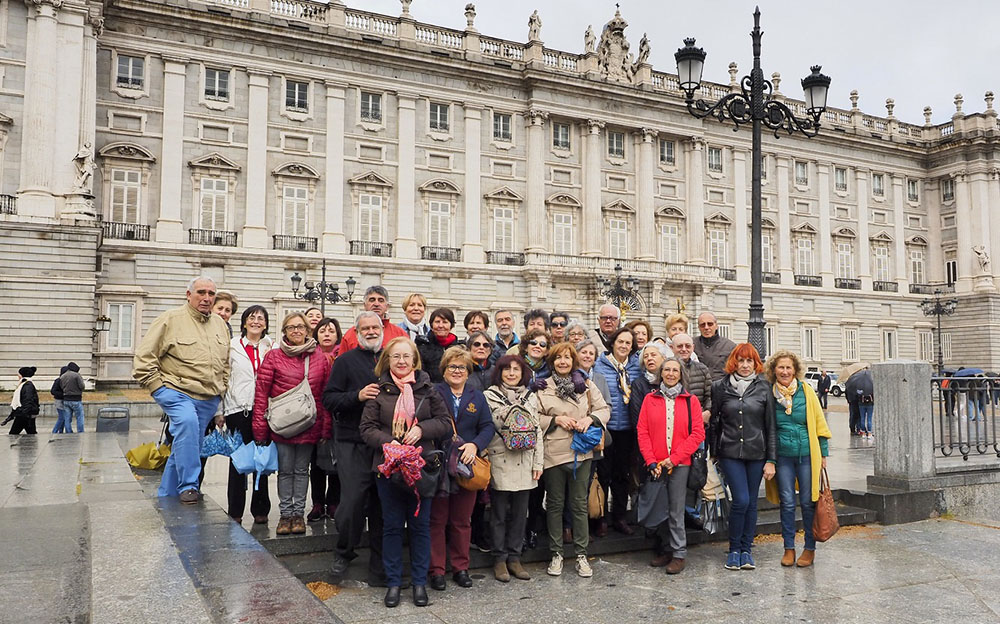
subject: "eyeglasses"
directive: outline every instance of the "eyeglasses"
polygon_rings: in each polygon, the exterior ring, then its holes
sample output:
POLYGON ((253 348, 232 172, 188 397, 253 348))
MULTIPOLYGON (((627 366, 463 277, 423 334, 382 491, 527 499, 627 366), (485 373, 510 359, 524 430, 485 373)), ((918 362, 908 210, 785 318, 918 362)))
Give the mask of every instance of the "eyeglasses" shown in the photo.
POLYGON ((561 321, 557 322, 552 322, 551 325, 553 327, 563 327, 567 326, 568 323, 564 321, 561 321))
POLYGON ((445 369, 449 372, 459 372, 468 371, 467 367, 463 365, 448 365, 445 369))
POLYGON ((700 328, 704 328, 713 327, 717 324, 713 322, 708 322, 704 323, 699 323, 698 326, 700 328))
POLYGON ((529 342, 528 340, 528 345, 532 346, 536 346, 544 348, 548 347, 548 343, 544 341, 534 340, 530 340, 529 342))
POLYGON ((398 353, 396 354, 391 354, 389 357, 390 360, 395 361, 413 361, 413 354, 409 353, 398 353))
POLYGON ((289 325, 285 327, 285 331, 305 331, 307 326, 300 324, 296 325, 289 325))
POLYGON ((687 343, 689 344, 676 344, 675 342, 675 347, 679 350, 690 350, 693 348, 693 344, 687 343))
POLYGON ((491 347, 491 344, 487 342, 473 342, 471 345, 472 347, 481 348, 487 347, 491 347))
POLYGON ((615 321, 619 320, 619 317, 615 316, 601 316, 600 315, 599 320, 604 321, 615 321))

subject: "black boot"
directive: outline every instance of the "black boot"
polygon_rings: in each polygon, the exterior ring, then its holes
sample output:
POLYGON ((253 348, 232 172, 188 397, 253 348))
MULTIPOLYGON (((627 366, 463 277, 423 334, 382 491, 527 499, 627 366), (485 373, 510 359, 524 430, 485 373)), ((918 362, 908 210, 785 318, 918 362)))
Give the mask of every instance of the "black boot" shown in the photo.
POLYGON ((400 587, 396 586, 388 587, 384 600, 385 607, 392 608, 397 607, 400 602, 400 587))
POLYGON ((413 601, 415 606, 419 607, 423 607, 427 606, 429 602, 425 585, 413 585, 413 601))

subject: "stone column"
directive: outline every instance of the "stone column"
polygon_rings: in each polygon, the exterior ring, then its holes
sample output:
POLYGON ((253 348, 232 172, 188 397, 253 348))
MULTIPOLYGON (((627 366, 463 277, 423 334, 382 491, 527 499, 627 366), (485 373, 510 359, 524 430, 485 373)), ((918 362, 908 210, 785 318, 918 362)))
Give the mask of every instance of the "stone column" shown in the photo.
POLYGON ((781 274, 781 283, 786 284, 793 284, 795 268, 792 259, 792 243, 790 221, 789 176, 790 158, 783 156, 777 156, 776 161, 777 200, 778 224, 779 270, 781 274))
POLYGON ((905 232, 905 210, 904 195, 906 191, 904 187, 904 176, 897 174, 892 174, 893 205, 894 219, 893 225, 895 277, 900 292, 904 293, 908 292, 908 285, 909 277, 907 267, 905 232))
POLYGON ((159 214, 156 225, 156 238, 157 242, 180 243, 184 241, 181 208, 183 164, 183 145, 184 101, 186 70, 186 59, 164 57, 163 115, 160 166, 160 179, 159 214))
POLYGON ((85 153, 95 156, 96 96, 96 42, 89 10, 77 27, 75 12, 64 12, 63 22, 58 28, 59 48, 56 53, 59 59, 56 78, 58 92, 51 95, 59 101, 54 143, 50 156, 54 164, 52 187, 63 200, 56 202, 60 218, 94 219, 100 211, 94 206, 93 192, 95 171, 91 168, 89 181, 80 186, 78 176, 80 171, 73 156, 85 153))
POLYGON ((925 260, 925 283, 943 283, 946 279, 942 247, 941 224, 941 195, 940 182, 936 180, 925 180, 923 188, 923 201, 927 207, 927 230, 924 235, 928 243, 925 260))
POLYGON ((415 110, 416 95, 400 93, 397 95, 398 107, 398 143, 399 159, 397 175, 397 229, 395 243, 395 256, 401 258, 419 259, 419 252, 415 235, 415 110))
POLYGON ((830 216, 830 163, 817 163, 817 171, 819 223, 819 259, 820 275, 825 286, 829 287, 833 285, 833 261, 830 216))
POLYGON ((347 240, 344 230, 344 204, 345 200, 344 173, 345 84, 327 81, 325 85, 327 110, 326 127, 325 192, 325 207, 324 230, 322 236, 322 252, 343 254, 347 252, 347 240))
POLYGON ((688 210, 687 221, 687 264, 705 265, 705 242, 704 200, 703 177, 704 155, 704 140, 699 137, 693 137, 685 143, 686 151, 685 158, 687 166, 687 206, 688 210))
POLYGON ((538 253, 546 250, 545 202, 544 173, 544 156, 545 136, 544 123, 548 116, 547 112, 533 109, 528 112, 527 138, 527 187, 526 202, 528 230, 528 244, 525 251, 538 253))
POLYGON ((904 483, 935 476, 935 467, 932 418, 934 413, 930 381, 932 373, 931 365, 923 362, 895 361, 873 364, 872 369, 876 406, 873 421, 875 438, 874 477, 869 478, 871 485, 880 481, 886 485, 900 481, 905 482, 894 486, 911 489, 904 483))
POLYGON ((266 206, 268 193, 267 188, 268 175, 267 166, 268 101, 270 73, 251 69, 247 71, 249 78, 248 103, 248 133, 247 146, 245 223, 242 235, 242 246, 249 248, 267 248, 266 206))
POLYGON ((737 282, 747 285, 751 281, 749 241, 750 232, 748 226, 749 221, 747 199, 747 151, 740 149, 734 149, 732 153, 733 159, 734 205, 734 221, 733 234, 735 238, 735 245, 736 261, 734 267, 737 272, 737 282))
POLYGON ((654 146, 658 132, 644 127, 641 131, 641 141, 639 148, 637 178, 637 222, 638 254, 637 258, 641 260, 656 260, 656 244, 654 190, 654 146))
POLYGON ((973 288, 973 277, 976 273, 974 254, 972 250, 973 240, 979 238, 974 235, 974 231, 977 226, 973 219, 972 205, 967 172, 963 170, 955 175, 955 197, 958 245, 957 250, 957 271, 956 292, 963 293, 971 292, 973 288))
POLYGON ((863 290, 870 291, 872 287, 871 264, 870 260, 869 209, 869 169, 857 169, 855 173, 857 198, 857 267, 857 276, 861 281, 863 290))
POLYGON ((992 276, 994 270, 993 266, 993 254, 995 250, 991 244, 991 208, 989 182, 989 173, 985 171, 977 171, 970 176, 970 191, 972 198, 972 205, 974 229, 972 244, 982 249, 985 256, 989 260, 984 268, 978 257, 974 255, 974 268, 976 277, 974 286, 975 292, 995 292, 992 276))
MULTIPOLYGON (((1000 169, 994 168, 989 171, 988 192, 988 199, 991 210, 1000 210, 1000 169)), ((997 227, 990 228, 990 237, 991 249, 994 254, 1000 253, 1000 222, 997 227)), ((1000 259, 993 259, 991 255, 992 265, 992 273, 996 287, 1000 287, 1000 259)))
POLYGON ((62 0, 33 0, 28 2, 28 46, 26 52, 24 109, 23 122, 20 171, 20 187, 18 191, 18 212, 22 215, 54 218, 56 214, 56 200, 53 187, 53 160, 55 145, 57 116, 53 112, 51 105, 53 94, 57 92, 58 44, 58 11, 62 4, 62 0))
MULTIPOLYGON (((465 238, 462 257, 464 262, 481 263, 485 261, 482 237, 482 208, 481 171, 482 107, 469 104, 464 104, 465 126, 465 191, 464 195, 465 217, 465 238)), ((544 241, 544 203, 542 207, 541 228, 544 241)))
POLYGON ((602 238, 603 226, 603 219, 601 201, 601 194, 602 182, 601 178, 602 144, 601 131, 606 124, 602 121, 587 119, 588 131, 585 143, 585 163, 583 185, 583 221, 584 243, 581 255, 588 256, 601 256, 603 252, 602 238))

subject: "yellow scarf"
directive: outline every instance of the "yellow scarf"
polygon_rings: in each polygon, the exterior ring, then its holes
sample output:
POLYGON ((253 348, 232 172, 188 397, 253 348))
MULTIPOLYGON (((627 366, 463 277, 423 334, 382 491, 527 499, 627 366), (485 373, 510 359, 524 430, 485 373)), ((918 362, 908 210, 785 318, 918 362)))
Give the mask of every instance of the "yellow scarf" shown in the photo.
MULTIPOLYGON (((832 434, 829 428, 817 396, 815 392, 809 384, 801 384, 806 398, 806 420, 810 451, 811 481, 811 495, 814 502, 819 498, 819 485, 822 462, 822 456, 819 441, 819 437, 832 438, 832 434)), ((779 497, 777 483, 778 479, 774 478, 765 482, 766 498, 774 504, 779 504, 779 497)))
POLYGON ((793 397, 797 389, 798 382, 793 378, 792 383, 786 387, 776 381, 773 388, 773 392, 776 399, 784 408, 787 415, 792 414, 793 401, 793 397))

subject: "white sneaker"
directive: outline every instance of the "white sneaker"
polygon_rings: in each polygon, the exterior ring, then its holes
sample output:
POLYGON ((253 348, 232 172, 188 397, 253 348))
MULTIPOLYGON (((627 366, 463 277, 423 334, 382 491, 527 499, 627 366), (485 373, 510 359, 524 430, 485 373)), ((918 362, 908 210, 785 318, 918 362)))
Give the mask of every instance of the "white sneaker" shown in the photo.
POLYGON ((593 576, 593 571, 587 559, 586 555, 577 555, 576 569, 580 577, 589 578, 593 576))
POLYGON ((560 576, 562 572, 563 568, 563 556, 558 554, 554 554, 549 565, 547 569, 547 574, 554 576, 560 576))

